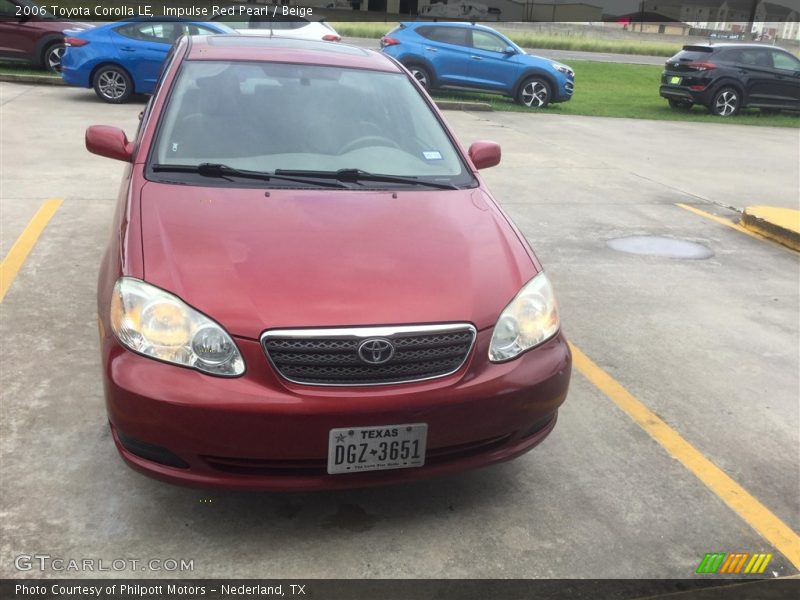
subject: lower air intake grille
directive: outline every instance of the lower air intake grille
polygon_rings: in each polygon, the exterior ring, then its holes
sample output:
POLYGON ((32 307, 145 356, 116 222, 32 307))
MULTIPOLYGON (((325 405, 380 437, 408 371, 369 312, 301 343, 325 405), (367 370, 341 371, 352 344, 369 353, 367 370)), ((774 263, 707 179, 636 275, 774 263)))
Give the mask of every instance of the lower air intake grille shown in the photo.
POLYGON ((445 376, 455 372, 465 363, 475 339, 476 329, 469 324, 400 327, 372 327, 343 329, 287 330, 274 330, 266 332, 260 340, 270 361, 281 376, 295 383, 318 385, 375 385, 410 382, 445 376))

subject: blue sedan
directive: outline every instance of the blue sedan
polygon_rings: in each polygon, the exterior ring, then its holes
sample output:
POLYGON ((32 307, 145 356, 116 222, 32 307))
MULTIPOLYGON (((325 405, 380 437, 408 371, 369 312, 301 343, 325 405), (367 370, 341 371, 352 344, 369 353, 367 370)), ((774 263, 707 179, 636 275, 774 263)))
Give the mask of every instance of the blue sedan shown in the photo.
POLYGON ((173 43, 183 35, 198 35, 236 32, 222 23, 202 22, 158 18, 158 20, 146 19, 110 23, 75 34, 65 39, 67 48, 61 62, 61 76, 67 84, 80 87, 93 88, 100 99, 110 103, 124 103, 135 93, 152 93, 164 62, 173 43))
POLYGON ((455 23, 422 21, 403 23, 380 39, 383 52, 395 58, 406 67, 422 86, 428 89, 449 88, 481 91, 506 95, 531 108, 543 108, 550 103, 569 101, 574 91, 574 71, 568 66, 549 59, 529 54, 500 33, 486 26, 459 22, 455 23))

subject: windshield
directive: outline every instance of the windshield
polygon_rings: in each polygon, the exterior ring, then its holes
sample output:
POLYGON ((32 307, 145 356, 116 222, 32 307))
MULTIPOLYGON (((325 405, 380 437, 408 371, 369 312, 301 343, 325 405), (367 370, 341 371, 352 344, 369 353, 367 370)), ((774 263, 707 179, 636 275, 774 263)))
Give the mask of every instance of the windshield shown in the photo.
MULTIPOLYGON (((473 185, 473 179, 435 115, 405 74, 335 67, 240 61, 187 61, 182 68, 161 121, 150 164, 162 167, 173 165, 223 164, 233 169, 263 172, 290 171, 336 172, 344 169, 400 177, 410 177, 461 186, 473 185)), ((180 179, 191 183, 199 175, 183 174, 180 179)))

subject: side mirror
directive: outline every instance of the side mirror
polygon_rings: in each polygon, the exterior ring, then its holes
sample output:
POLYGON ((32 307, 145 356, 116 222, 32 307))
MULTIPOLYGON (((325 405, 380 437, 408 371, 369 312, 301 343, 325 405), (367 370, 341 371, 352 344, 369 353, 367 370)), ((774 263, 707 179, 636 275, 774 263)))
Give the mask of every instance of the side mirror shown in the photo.
POLYGON ((512 55, 517 53, 515 52, 517 52, 515 48, 511 46, 507 46, 504 50, 503 53, 507 55, 512 55))
POLYGON ((501 148, 499 144, 489 141, 476 141, 469 148, 468 154, 475 167, 478 169, 490 168, 499 164, 501 157, 501 148))
POLYGON ((88 127, 85 134, 85 144, 88 151, 95 154, 106 157, 127 162, 130 162, 132 158, 132 145, 128 140, 123 130, 115 127, 98 125, 88 127))

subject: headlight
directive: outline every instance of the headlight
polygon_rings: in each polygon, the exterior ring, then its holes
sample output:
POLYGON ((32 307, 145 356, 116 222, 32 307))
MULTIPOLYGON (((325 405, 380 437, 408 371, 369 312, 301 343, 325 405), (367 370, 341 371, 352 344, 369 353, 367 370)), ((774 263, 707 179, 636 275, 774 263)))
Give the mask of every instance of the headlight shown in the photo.
POLYGON ((244 362, 238 349, 231 337, 221 326, 189 306, 176 296, 137 279, 123 277, 115 284, 111 301, 111 326, 116 336, 123 345, 138 353, 164 361, 193 368, 210 374, 228 376, 238 376, 244 373, 244 362))
POLYGON ((494 328, 489 350, 489 359, 493 362, 500 362, 514 358, 523 352, 548 340, 558 332, 560 324, 557 306, 551 284, 544 273, 540 273, 528 282, 502 312, 494 328))
POLYGON ((574 78, 574 71, 569 67, 565 65, 557 64, 553 64, 554 68, 569 77, 574 78))

